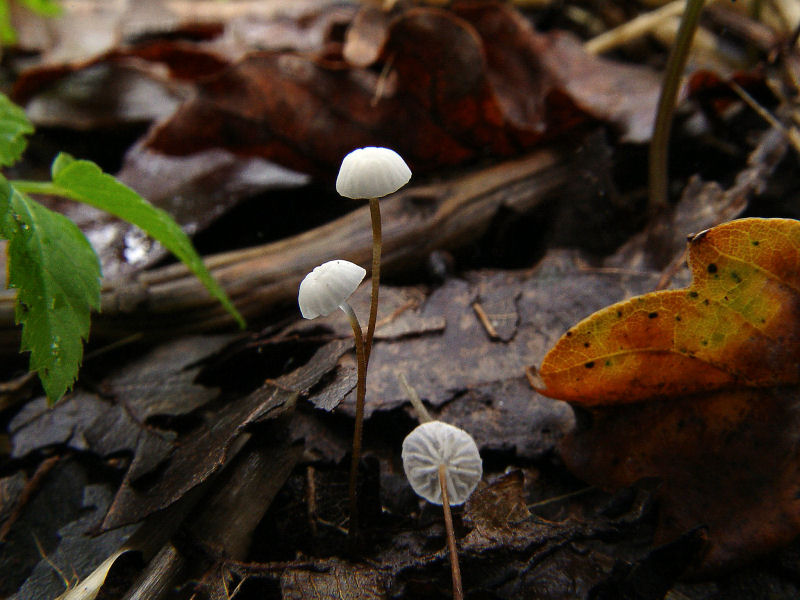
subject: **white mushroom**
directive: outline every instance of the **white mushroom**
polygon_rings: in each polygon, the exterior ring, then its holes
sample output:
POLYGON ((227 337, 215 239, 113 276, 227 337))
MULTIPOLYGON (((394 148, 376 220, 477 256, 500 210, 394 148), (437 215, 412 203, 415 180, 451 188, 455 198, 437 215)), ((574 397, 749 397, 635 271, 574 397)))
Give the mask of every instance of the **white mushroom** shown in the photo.
POLYGON ((411 177, 411 171, 401 156, 396 152, 390 149, 381 147, 365 147, 350 152, 343 160, 336 180, 336 190, 342 196, 353 199, 369 199, 378 198, 391 194, 405 185, 411 177))
POLYGON ((363 334, 355 312, 347 301, 365 277, 366 271, 360 266, 345 260, 333 260, 316 267, 301 282, 298 293, 298 303, 303 317, 309 319, 327 315, 339 308, 347 315, 350 321, 355 340, 357 364, 356 407, 351 468, 349 484, 350 514, 349 531, 352 543, 357 539, 358 532, 357 469, 361 451, 366 384, 367 361, 363 334))
POLYGON ((402 456, 405 473, 414 491, 431 503, 442 505, 450 560, 454 600, 463 600, 464 596, 458 559, 455 534, 450 506, 464 503, 480 481, 482 474, 482 463, 478 449, 472 437, 465 431, 440 421, 428 421, 415 428, 403 441, 402 456))
POLYGON ((298 302, 302 316, 307 319, 313 319, 319 316, 326 316, 340 307, 349 317, 347 301, 366 275, 365 269, 354 263, 344 260, 332 260, 316 267, 304 278, 300 285, 298 295, 298 302))
POLYGON ((439 474, 440 466, 444 466, 444 474, 447 496, 451 505, 458 505, 464 503, 480 481, 482 474, 482 463, 478 449, 472 437, 463 430, 440 421, 429 421, 418 426, 405 438, 402 448, 402 458, 405 472, 412 487, 417 494, 433 504, 443 505, 439 474))
POLYGON ((411 171, 400 155, 391 149, 379 147, 367 147, 352 151, 344 158, 337 177, 336 186, 337 192, 342 196, 354 199, 368 199, 372 225, 373 241, 371 275, 372 283, 370 310, 367 331, 365 339, 365 357, 369 361, 377 318, 381 261, 382 233, 379 199, 396 191, 407 183, 411 176, 411 171))

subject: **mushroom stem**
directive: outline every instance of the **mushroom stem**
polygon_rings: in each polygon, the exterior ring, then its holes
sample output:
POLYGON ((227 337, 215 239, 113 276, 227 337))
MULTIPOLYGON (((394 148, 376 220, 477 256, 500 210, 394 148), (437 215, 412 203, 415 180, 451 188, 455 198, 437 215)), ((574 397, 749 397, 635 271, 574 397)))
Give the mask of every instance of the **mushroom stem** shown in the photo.
POLYGON ((463 600, 464 597, 459 564, 453 524, 446 478, 446 465, 440 464, 438 470, 438 475, 441 492, 448 548, 449 550, 454 600, 463 600))
POLYGON ((362 330, 356 315, 349 303, 343 302, 340 306, 341 310, 347 315, 350 321, 355 340, 357 363, 356 409, 351 464, 348 489, 350 516, 348 535, 353 545, 358 535, 358 514, 357 487, 358 467, 360 460, 362 441, 367 367, 364 340, 362 330))
POLYGON ((376 324, 379 294, 380 273, 382 242, 382 230, 380 208, 378 198, 371 198, 369 202, 372 226, 373 241, 371 278, 372 284, 370 311, 366 337, 365 340, 365 356, 367 365, 369 361, 376 324))

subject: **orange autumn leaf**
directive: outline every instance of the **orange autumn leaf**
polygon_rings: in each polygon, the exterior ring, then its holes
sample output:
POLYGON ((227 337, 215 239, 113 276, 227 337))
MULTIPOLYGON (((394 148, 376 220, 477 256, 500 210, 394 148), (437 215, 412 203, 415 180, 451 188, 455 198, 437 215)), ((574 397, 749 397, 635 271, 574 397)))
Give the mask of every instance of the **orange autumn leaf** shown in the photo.
POLYGON ((539 369, 529 368, 528 375, 537 391, 548 396, 588 406, 637 402, 648 398, 669 397, 738 386, 759 387, 800 383, 800 220, 750 218, 729 222, 689 238, 688 259, 693 278, 690 288, 645 294, 613 305, 595 313, 566 332, 545 357, 539 369))

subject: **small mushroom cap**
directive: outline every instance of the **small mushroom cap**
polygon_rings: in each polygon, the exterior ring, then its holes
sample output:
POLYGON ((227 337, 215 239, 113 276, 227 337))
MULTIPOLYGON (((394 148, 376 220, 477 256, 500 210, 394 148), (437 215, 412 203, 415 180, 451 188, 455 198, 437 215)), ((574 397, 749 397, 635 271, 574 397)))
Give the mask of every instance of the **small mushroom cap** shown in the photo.
POLYGON ((433 504, 442 505, 442 497, 438 474, 439 465, 445 464, 446 469, 446 481, 449 501, 452 506, 464 503, 476 487, 482 476, 482 462, 475 441, 466 431, 440 421, 429 421, 418 426, 405 438, 402 448, 402 457, 405 473, 413 489, 417 494, 433 504))
POLYGON ((298 302, 302 316, 307 319, 312 319, 330 314, 349 298, 365 277, 366 270, 357 264, 344 260, 333 260, 316 267, 304 278, 299 287, 298 302))
POLYGON ((411 176, 411 171, 400 155, 391 149, 379 147, 365 147, 351 152, 344 158, 337 177, 336 190, 342 196, 354 199, 366 199, 379 198, 395 192, 406 184, 411 176))

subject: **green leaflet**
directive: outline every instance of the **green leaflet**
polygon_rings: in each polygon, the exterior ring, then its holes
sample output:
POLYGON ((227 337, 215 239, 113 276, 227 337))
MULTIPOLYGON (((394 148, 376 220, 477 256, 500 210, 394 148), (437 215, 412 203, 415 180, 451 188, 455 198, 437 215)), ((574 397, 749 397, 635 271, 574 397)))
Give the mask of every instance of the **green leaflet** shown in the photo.
MULTIPOLYGON (((50 403, 57 402, 75 381, 82 358, 83 342, 88 336, 91 310, 100 308, 100 268, 96 253, 79 229, 67 218, 46 208, 26 195, 32 193, 54 195, 86 203, 106 211, 141 228, 179 258, 244 328, 245 323, 220 286, 211 276, 186 235, 166 212, 153 206, 135 192, 103 172, 92 162, 74 159, 63 152, 53 161, 52 182, 8 181, 0 174, 0 238, 7 239, 8 286, 17 289, 15 315, 17 323, 22 325, 21 352, 30 351, 30 370, 38 373, 50 403)), ((34 131, 23 110, 0 93, 0 166, 9 166, 19 160, 27 145, 26 136, 34 131)), ((30 8, 47 14, 55 4, 50 0, 23 0, 30 8)), ((4 36, 3 19, 7 14, 7 4, 0 0, 0 39, 4 36)))
POLYGON ((58 195, 92 205, 139 227, 160 243, 182 261, 203 284, 212 296, 218 300, 243 328, 246 322, 233 305, 219 284, 213 279, 187 236, 168 213, 152 205, 138 194, 109 175, 102 172, 100 168, 90 161, 76 160, 67 154, 61 152, 54 161, 52 167, 53 185, 44 192, 58 195))
MULTIPOLYGON (((14 44, 17 40, 17 35, 11 22, 9 0, 0 0, 0 43, 6 45, 14 44)), ((54 17, 61 14, 61 7, 56 0, 21 0, 21 3, 30 10, 42 16, 49 17, 54 17)))
POLYGON ((6 45, 15 43, 17 38, 16 33, 11 23, 9 0, 0 0, 0 43, 6 45))
POLYGON ((22 4, 32 11, 42 16, 50 17, 54 17, 61 14, 61 5, 55 0, 21 0, 22 4))
MULTIPOLYGON (((21 108, 14 104, 4 95, 0 94, 0 166, 10 166, 19 160, 27 145, 26 136, 32 133, 34 129, 32 125, 21 108)), ((3 28, 0 24, 0 32, 3 28)), ((3 34, 0 33, 0 40, 3 34)))
POLYGON ((95 252, 80 230, 66 217, 50 210, 19 192, 0 175, 0 236, 9 240, 7 251, 9 287, 17 289, 16 322, 22 325, 21 351, 30 351, 30 370, 38 373, 49 401, 53 404, 70 388, 76 377, 83 353, 83 342, 89 335, 90 311, 100 306, 100 267, 95 252))

